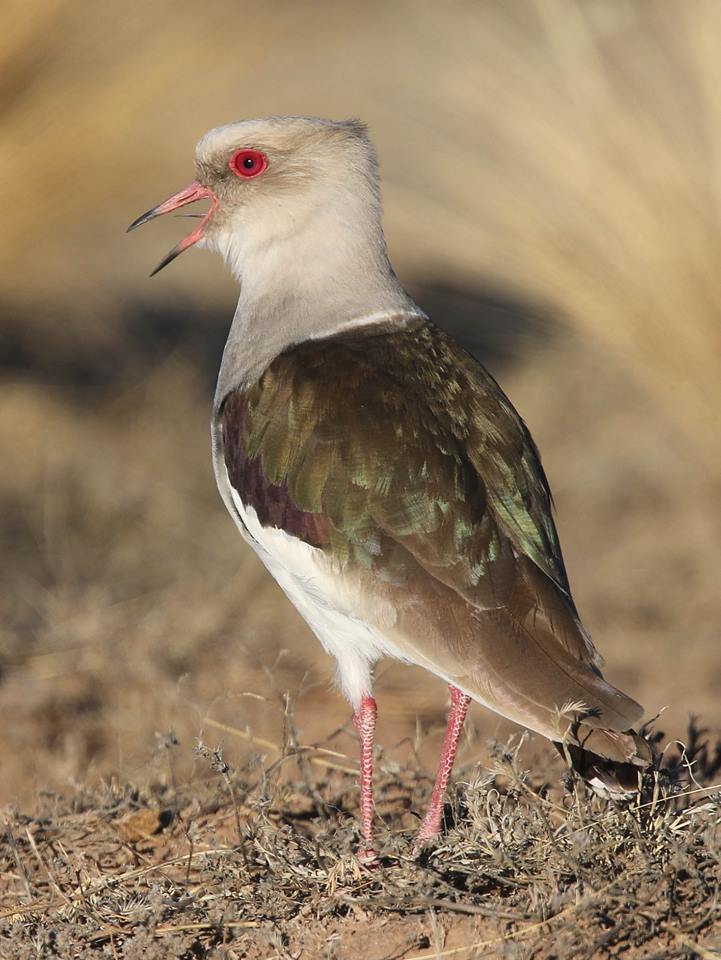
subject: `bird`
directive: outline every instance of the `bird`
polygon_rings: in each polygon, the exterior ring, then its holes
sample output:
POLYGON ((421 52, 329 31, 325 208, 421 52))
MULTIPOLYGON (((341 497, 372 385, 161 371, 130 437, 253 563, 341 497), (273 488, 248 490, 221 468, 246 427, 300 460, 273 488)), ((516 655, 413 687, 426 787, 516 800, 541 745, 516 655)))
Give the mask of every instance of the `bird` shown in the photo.
POLYGON ((522 418, 491 374, 408 296, 392 268, 383 231, 378 157, 363 122, 297 116, 242 120, 211 129, 196 144, 194 182, 136 219, 128 230, 201 199, 211 204, 194 229, 158 264, 152 276, 193 245, 221 253, 241 289, 222 358, 212 413, 212 457, 219 492, 239 530, 337 664, 337 683, 352 707, 360 748, 359 859, 371 863, 377 855, 373 824, 373 760, 377 707, 373 694, 373 667, 382 656, 421 666, 449 685, 450 701, 445 737, 430 803, 412 845, 415 855, 443 831, 444 798, 471 700, 549 739, 572 767, 598 791, 621 798, 635 792, 652 758, 648 741, 636 731, 644 708, 602 677, 602 661, 575 607, 556 529, 551 493, 538 450, 522 418))

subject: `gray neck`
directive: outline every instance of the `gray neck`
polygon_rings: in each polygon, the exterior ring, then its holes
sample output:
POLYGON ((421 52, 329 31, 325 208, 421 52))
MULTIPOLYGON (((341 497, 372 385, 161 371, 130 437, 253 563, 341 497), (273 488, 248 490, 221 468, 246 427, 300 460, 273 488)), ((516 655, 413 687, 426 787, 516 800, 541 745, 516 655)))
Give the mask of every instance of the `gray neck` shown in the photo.
POLYGON ((337 221, 329 216, 326 225, 315 219, 311 227, 301 228, 283 239, 264 245, 235 232, 218 239, 217 245, 241 283, 241 292, 223 356, 215 398, 216 411, 229 391, 255 382, 274 358, 292 345, 333 335, 355 327, 378 322, 397 324, 400 328, 423 314, 401 287, 389 263, 381 229, 361 231, 339 229, 337 221))

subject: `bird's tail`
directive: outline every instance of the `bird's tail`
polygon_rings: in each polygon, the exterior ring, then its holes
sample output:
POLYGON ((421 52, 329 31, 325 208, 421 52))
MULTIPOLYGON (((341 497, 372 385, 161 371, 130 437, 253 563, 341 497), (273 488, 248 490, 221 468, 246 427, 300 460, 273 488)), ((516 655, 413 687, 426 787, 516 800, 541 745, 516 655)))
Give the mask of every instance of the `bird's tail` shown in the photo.
POLYGON ((554 741, 554 745, 572 769, 588 783, 597 794, 615 799, 627 799, 638 791, 642 774, 651 765, 653 757, 650 745, 644 737, 632 730, 621 732, 590 727, 581 722, 571 728, 563 742, 554 741))

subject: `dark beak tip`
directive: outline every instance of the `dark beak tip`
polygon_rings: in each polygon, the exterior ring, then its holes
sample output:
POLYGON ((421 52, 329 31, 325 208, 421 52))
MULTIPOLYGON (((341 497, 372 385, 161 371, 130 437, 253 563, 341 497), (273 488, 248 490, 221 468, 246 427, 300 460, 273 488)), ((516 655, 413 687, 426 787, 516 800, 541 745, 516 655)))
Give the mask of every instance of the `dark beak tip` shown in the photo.
POLYGON ((178 256, 182 253, 185 248, 181 240, 160 262, 149 275, 152 278, 174 260, 178 256))
POLYGON ((127 227, 126 232, 127 233, 131 232, 149 220, 153 218, 154 210, 151 210, 146 212, 137 218, 127 227))

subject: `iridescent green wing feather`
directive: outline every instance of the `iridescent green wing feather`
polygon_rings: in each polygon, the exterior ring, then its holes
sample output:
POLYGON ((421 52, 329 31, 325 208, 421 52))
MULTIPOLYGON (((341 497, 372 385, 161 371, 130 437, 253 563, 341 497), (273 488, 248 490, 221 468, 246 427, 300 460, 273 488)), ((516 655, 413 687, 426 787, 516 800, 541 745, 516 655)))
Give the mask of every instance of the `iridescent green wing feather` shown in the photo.
POLYGON ((302 345, 277 358, 258 383, 245 393, 243 435, 247 458, 256 461, 270 486, 284 486, 295 510, 328 518, 328 538, 340 560, 379 564, 378 537, 402 541, 443 579, 467 588, 480 582, 492 564, 497 578, 510 560, 509 542, 568 594, 568 586, 551 512, 551 499, 536 448, 520 418, 488 372, 430 323, 410 332, 339 338, 302 345))

